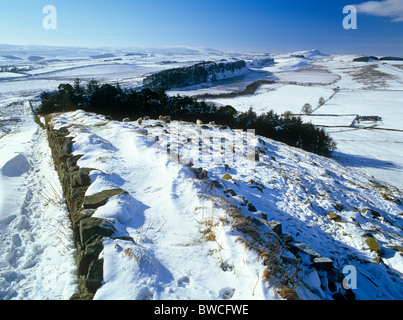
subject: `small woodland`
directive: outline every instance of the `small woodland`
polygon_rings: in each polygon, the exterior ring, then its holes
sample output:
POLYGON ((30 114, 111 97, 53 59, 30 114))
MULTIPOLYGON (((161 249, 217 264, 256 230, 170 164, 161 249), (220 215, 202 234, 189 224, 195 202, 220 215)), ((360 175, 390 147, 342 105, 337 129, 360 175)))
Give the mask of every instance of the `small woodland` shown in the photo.
POLYGON ((50 92, 44 92, 40 95, 41 103, 36 112, 42 115, 57 112, 66 112, 81 109, 85 111, 108 115, 118 120, 128 117, 134 119, 146 116, 157 119, 160 115, 165 116, 170 116, 172 120, 180 120, 193 122, 200 120, 206 123, 214 121, 216 125, 228 126, 234 129, 254 129, 256 134, 266 137, 324 156, 329 156, 336 148, 336 144, 326 132, 310 123, 304 123, 300 117, 287 113, 283 115, 279 115, 271 111, 258 115, 251 108, 246 112, 239 112, 231 106, 218 106, 213 103, 202 101, 192 97, 184 96, 168 96, 164 89, 152 89, 148 88, 136 89, 122 89, 119 85, 101 84, 94 80, 89 81, 86 85, 82 85, 80 80, 76 79, 73 85, 69 84, 60 84, 57 90, 50 92))

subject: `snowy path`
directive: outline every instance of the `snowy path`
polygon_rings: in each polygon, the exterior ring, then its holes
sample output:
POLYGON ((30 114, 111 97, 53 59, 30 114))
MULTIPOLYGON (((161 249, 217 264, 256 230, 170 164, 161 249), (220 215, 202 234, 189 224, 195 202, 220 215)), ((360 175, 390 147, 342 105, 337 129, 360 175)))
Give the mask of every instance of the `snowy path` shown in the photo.
POLYGON ((53 164, 45 132, 36 125, 32 115, 17 117, 18 121, 5 122, 8 133, 0 139, 0 269, 0 299, 22 299, 26 300, 41 299, 68 299, 75 291, 74 247, 71 241, 71 229, 69 225, 68 213, 66 209, 60 192, 61 188, 56 171, 53 168, 53 164))

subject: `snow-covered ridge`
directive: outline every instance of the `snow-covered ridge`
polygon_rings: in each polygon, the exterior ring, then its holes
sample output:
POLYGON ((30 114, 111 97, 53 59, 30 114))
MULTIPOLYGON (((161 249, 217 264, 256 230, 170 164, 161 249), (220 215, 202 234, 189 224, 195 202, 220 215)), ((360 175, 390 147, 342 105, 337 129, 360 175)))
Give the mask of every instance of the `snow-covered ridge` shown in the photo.
POLYGON ((311 249, 302 250, 301 280, 297 288, 298 296, 307 299, 330 299, 333 293, 327 283, 329 277, 326 270, 311 269, 311 260, 318 256, 329 258, 336 268, 353 267, 359 284, 354 291, 358 299, 390 299, 403 297, 401 288, 403 259, 400 247, 403 235, 401 192, 395 188, 375 181, 332 160, 289 147, 275 141, 212 125, 204 126, 182 122, 167 123, 154 120, 124 123, 109 121, 104 117, 80 111, 57 116, 53 120, 56 129, 68 126, 74 141, 73 154, 86 154, 77 163, 80 167, 97 168, 91 174, 92 183, 87 191, 89 195, 111 188, 122 188, 129 194, 122 198, 112 198, 103 206, 97 209, 93 216, 112 221, 122 235, 133 238, 136 244, 121 240, 105 240, 102 256, 104 260, 104 283, 95 295, 96 299, 114 298, 123 299, 275 299, 280 297, 267 282, 263 281, 264 267, 258 256, 238 243, 239 233, 226 223, 229 215, 221 201, 232 204, 243 216, 282 222, 282 234, 292 239, 291 244, 306 243, 311 249), (203 177, 203 183, 196 179, 192 170, 203 177), (245 152, 245 144, 253 149, 251 160, 250 152, 245 152), (180 156, 181 161, 173 161, 172 155, 180 156), (191 170, 182 163, 190 164, 195 169, 191 170), (215 188, 203 188, 206 182, 215 188))

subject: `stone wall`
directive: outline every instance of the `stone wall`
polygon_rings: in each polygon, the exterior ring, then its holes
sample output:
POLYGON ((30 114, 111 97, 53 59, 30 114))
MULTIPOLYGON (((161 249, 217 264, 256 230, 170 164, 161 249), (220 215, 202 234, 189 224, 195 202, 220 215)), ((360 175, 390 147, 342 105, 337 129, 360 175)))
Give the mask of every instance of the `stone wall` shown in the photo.
POLYGON ((105 204, 108 198, 126 192, 122 189, 110 190, 106 190, 98 194, 86 197, 85 194, 91 182, 89 175, 93 168, 81 168, 77 165, 77 161, 84 155, 73 155, 72 152, 74 142, 67 127, 60 128, 59 130, 55 130, 50 121, 52 116, 48 116, 44 118, 47 131, 49 144, 52 152, 53 160, 61 182, 66 203, 70 214, 70 218, 72 223, 76 252, 78 279, 78 293, 74 294, 70 299, 78 300, 92 299, 98 288, 101 286, 103 278, 103 259, 98 257, 103 249, 103 238, 112 236, 116 231, 112 223, 103 219, 92 217, 96 208, 105 204))

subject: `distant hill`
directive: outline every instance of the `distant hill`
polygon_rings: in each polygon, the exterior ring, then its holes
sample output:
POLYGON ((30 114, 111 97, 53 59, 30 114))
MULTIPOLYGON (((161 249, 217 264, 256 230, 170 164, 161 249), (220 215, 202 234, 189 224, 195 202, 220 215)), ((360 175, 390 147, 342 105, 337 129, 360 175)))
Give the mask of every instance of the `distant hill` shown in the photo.
POLYGON ((89 56, 93 59, 99 59, 112 58, 116 56, 113 54, 101 54, 97 55, 89 56))
POLYGON ((1 56, 7 59, 14 60, 22 60, 22 58, 11 55, 3 55, 1 56))

